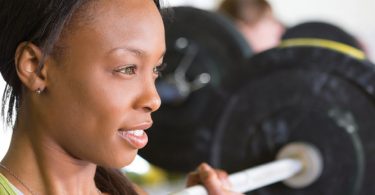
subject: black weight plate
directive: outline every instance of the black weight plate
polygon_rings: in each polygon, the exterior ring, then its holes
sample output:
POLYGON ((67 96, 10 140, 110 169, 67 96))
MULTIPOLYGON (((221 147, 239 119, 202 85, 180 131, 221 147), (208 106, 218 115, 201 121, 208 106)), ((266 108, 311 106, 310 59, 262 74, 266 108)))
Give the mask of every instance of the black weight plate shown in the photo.
POLYGON ((243 69, 243 77, 242 75, 243 82, 248 80, 255 79, 258 77, 262 77, 273 72, 297 69, 309 71, 317 71, 326 73, 332 75, 336 75, 347 80, 366 92, 370 96, 375 97, 375 65, 366 60, 360 60, 332 50, 324 48, 303 46, 298 47, 276 48, 259 54, 248 61, 243 69))
POLYGON ((307 21, 309 22, 304 22, 296 25, 286 30, 282 37, 283 40, 287 39, 298 38, 316 38, 330 40, 342 43, 349 45, 358 49, 363 49, 361 45, 355 37, 339 27, 333 24, 321 21, 307 21))
POLYGON ((342 195, 375 194, 375 189, 372 185, 375 159, 373 153, 375 149, 375 123, 373 119, 375 112, 373 93, 374 82, 370 82, 375 74, 372 65, 368 62, 357 60, 336 52, 321 48, 306 47, 274 49, 255 56, 248 64, 247 81, 243 88, 236 93, 228 104, 226 109, 217 128, 212 153, 212 163, 219 167, 233 172, 274 160, 278 150, 289 142, 300 141, 310 143, 316 146, 322 152, 324 163, 323 175, 311 186, 298 190, 289 188, 280 183, 266 187, 250 193, 256 195, 286 194, 291 195, 307 195, 318 194, 327 195, 338 194, 342 195))
POLYGON ((208 160, 209 145, 211 138, 213 125, 231 91, 235 89, 237 85, 234 75, 238 72, 245 60, 250 57, 251 51, 245 40, 228 19, 216 13, 190 7, 173 7, 174 14, 165 20, 167 50, 164 61, 168 64, 161 77, 156 84, 162 100, 162 107, 152 116, 155 122, 153 127, 148 132, 150 139, 148 146, 139 153, 152 163, 166 169, 176 171, 192 171, 200 162, 208 160), (202 73, 208 73, 211 77, 211 81, 203 87, 192 91, 184 100, 172 101, 176 90, 173 89, 174 83, 168 83, 177 69, 186 59, 186 55, 190 64, 186 72, 186 82, 191 82, 202 73), (161 86, 168 89, 163 91, 161 86), (185 43, 186 47, 181 47, 185 43))

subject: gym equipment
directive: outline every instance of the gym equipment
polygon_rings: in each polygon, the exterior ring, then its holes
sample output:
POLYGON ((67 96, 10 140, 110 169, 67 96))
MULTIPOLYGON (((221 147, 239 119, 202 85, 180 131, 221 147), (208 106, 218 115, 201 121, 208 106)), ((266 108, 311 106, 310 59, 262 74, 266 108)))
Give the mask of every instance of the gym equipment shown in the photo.
POLYGON ((236 79, 231 75, 236 75, 242 65, 251 55, 251 50, 242 36, 236 29, 230 20, 219 14, 191 7, 174 7, 167 10, 169 16, 164 19, 165 23, 167 49, 164 61, 168 64, 161 78, 157 80, 156 85, 162 101, 162 107, 152 116, 155 122, 153 127, 148 132, 150 139, 148 147, 140 151, 140 155, 160 167, 166 167, 170 170, 187 172, 195 168, 200 162, 208 160, 209 146, 213 131, 213 126, 221 112, 222 106, 229 97, 232 91, 239 86, 236 79))
POLYGON ((375 188, 372 184, 374 177, 374 170, 375 158, 373 154, 375 147, 375 125, 374 121, 375 111, 374 103, 375 71, 372 63, 342 47, 341 44, 325 44, 332 42, 318 39, 286 40, 279 47, 259 54, 252 57, 244 68, 247 78, 243 78, 243 87, 235 93, 229 101, 216 128, 210 163, 216 167, 233 172, 272 161, 280 148, 292 142, 302 142, 312 144, 321 152, 324 170, 318 180, 305 188, 296 190, 280 183, 256 190, 251 195, 275 194, 284 195, 329 195, 333 194, 350 195, 359 195, 375 194, 375 188))
POLYGON ((357 49, 362 49, 362 46, 355 37, 338 26, 333 24, 321 21, 307 21, 302 23, 301 23, 291 27, 286 30, 282 37, 283 40, 287 39, 306 38, 312 38, 328 40, 337 42, 342 43, 357 49))
MULTIPOLYGON (((319 152, 315 147, 305 143, 290 143, 280 151, 277 157, 278 160, 243 171, 236 173, 230 175, 228 179, 232 185, 231 191, 243 193, 248 192, 267 185, 282 181, 289 186, 296 189, 303 188, 309 185, 318 179, 323 169, 321 156, 319 152)), ((207 195, 207 192, 203 186, 197 185, 181 191, 180 192, 172 193, 172 195, 207 195)))
MULTIPOLYGON (((227 79, 220 80, 223 85, 213 85, 212 74, 208 78, 205 71, 200 71, 191 77, 190 82, 202 78, 208 83, 203 87, 189 92, 187 98, 175 99, 155 115, 156 127, 150 131, 150 145, 144 150, 148 160, 168 170, 189 171, 194 169, 200 162, 205 161, 217 168, 221 168, 231 173, 272 162, 264 170, 284 165, 290 168, 283 168, 288 174, 253 188, 252 195, 269 195, 273 194, 284 195, 330 195, 334 194, 347 195, 364 195, 375 194, 375 185, 372 184, 375 176, 375 124, 374 120, 375 112, 375 66, 367 60, 365 54, 356 48, 330 40, 303 37, 303 38, 285 40, 278 47, 253 56, 244 63, 238 63, 234 71, 227 71, 227 79), (273 162, 281 148, 297 142, 312 145, 321 156, 322 172, 309 183, 300 188, 288 184, 289 179, 299 182, 305 180, 295 179, 294 171, 300 173, 301 162, 299 158, 287 158, 273 162), (284 183, 269 184, 287 179, 284 183)), ((202 41, 209 35, 200 35, 202 41)), ((275 176, 285 172, 271 174, 275 176)), ((187 52, 188 56, 194 52, 187 52)), ((266 177, 265 181, 272 180, 266 177)))
MULTIPOLYGON (((290 39, 283 42, 279 47, 254 56, 249 61, 244 70, 243 84, 241 89, 235 92, 227 104, 217 126, 213 143, 210 163, 215 167, 236 173, 230 175, 229 179, 233 185, 233 190, 239 192, 245 192, 250 190, 252 195, 268 195, 272 194, 289 195, 314 195, 318 194, 327 195, 337 194, 348 195, 362 195, 375 194, 375 189, 373 185, 375 157, 371 154, 375 151, 374 139, 375 135, 373 118, 375 113, 374 100, 375 74, 374 65, 365 59, 361 52, 345 45, 328 40, 314 39, 290 39), (237 171, 256 166, 238 173, 237 171)), ((208 194, 202 186, 195 186, 172 195, 208 194)))

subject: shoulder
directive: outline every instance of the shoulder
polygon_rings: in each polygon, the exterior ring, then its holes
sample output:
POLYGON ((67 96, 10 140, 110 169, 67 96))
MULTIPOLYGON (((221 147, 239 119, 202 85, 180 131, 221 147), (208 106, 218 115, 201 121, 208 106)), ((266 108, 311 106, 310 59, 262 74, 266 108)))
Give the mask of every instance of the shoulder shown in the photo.
POLYGON ((0 173, 0 195, 17 195, 11 186, 10 182, 0 173))

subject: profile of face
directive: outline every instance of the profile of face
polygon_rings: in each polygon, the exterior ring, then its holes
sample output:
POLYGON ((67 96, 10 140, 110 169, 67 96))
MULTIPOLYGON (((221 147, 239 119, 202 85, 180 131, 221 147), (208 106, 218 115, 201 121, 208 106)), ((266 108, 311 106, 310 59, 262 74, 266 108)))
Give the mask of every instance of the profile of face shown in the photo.
POLYGON ((162 19, 159 11, 152 0, 99 0, 88 7, 87 13, 73 14, 73 21, 64 31, 56 45, 63 48, 62 53, 57 56, 52 55, 47 57, 42 73, 45 77, 45 91, 34 99, 39 110, 32 119, 38 121, 38 126, 45 138, 45 146, 58 153, 64 153, 78 160, 93 162, 99 165, 118 168, 128 165, 134 158, 138 150, 147 144, 147 136, 143 131, 152 125, 151 113, 157 110, 160 105, 160 100, 155 87, 155 81, 158 76, 158 67, 162 62, 165 49, 164 29, 162 19), (87 16, 82 20, 74 18, 83 15, 87 16))

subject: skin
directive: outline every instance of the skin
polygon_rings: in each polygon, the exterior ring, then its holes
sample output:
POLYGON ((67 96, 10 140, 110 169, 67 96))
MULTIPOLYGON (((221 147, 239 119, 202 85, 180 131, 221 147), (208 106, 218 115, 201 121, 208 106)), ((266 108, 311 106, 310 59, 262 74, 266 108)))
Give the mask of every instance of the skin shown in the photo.
MULTIPOLYGON (((39 194, 98 194, 93 180, 96 168, 96 164, 111 167, 119 168, 128 165, 134 158, 138 150, 118 135, 118 129, 131 129, 148 128, 152 124, 151 113, 159 108, 160 102, 154 83, 158 75, 154 68, 162 63, 162 58, 165 51, 164 29, 160 14, 151 0, 101 0, 96 2, 96 6, 90 6, 94 18, 80 25, 70 25, 75 28, 68 34, 64 34, 58 43, 65 46, 63 54, 58 57, 48 56, 39 75, 36 71, 39 63, 42 59, 42 53, 37 46, 21 44, 16 54, 17 68, 18 75, 24 85, 21 106, 9 151, 2 163, 12 170, 32 189, 39 194), (39 95, 35 93, 38 88, 44 91, 39 95)), ((27 194, 26 188, 11 176, 2 170, 3 174, 20 189, 27 194)))
MULTIPOLYGON (((98 194, 94 179, 97 165, 118 168, 123 167, 131 163, 139 149, 118 135, 118 130, 148 129, 152 124, 151 113, 160 108, 160 100, 154 84, 159 72, 155 68, 161 64, 165 51, 164 26, 159 12, 151 0, 97 0, 94 4, 84 8, 90 15, 86 21, 79 21, 80 13, 73 15, 72 23, 67 26, 56 45, 63 48, 62 53, 50 55, 44 59, 41 49, 33 44, 21 43, 18 48, 15 57, 18 76, 23 84, 21 107, 18 113, 10 148, 2 163, 9 168, 30 188, 39 195, 50 194, 72 194, 79 195, 98 194), (38 68, 40 63, 45 64, 39 73, 38 68), (37 89, 42 89, 41 95, 36 93, 37 89)), ((190 176, 193 180, 188 184, 201 183, 205 184, 211 195, 234 194, 227 189, 226 175, 211 168, 207 164, 197 170, 198 177, 190 176)), ((0 169, 1 173, 14 185, 26 195, 31 194, 16 178, 3 169, 0 169)), ((146 193, 137 187, 139 194, 146 193)))
POLYGON ((242 33, 254 52, 257 53, 270 49, 278 45, 280 41, 281 37, 285 30, 284 26, 275 18, 271 10, 268 10, 262 18, 254 24, 249 24, 245 22, 240 20, 236 21, 236 24, 240 32, 242 33))
POLYGON ((226 172, 222 170, 216 169, 214 169, 207 164, 203 163, 198 166, 198 167, 196 171, 192 172, 188 175, 187 184, 188 188, 189 187, 196 185, 204 185, 210 195, 244 195, 242 194, 231 191, 231 185, 228 179, 228 176, 226 172))

